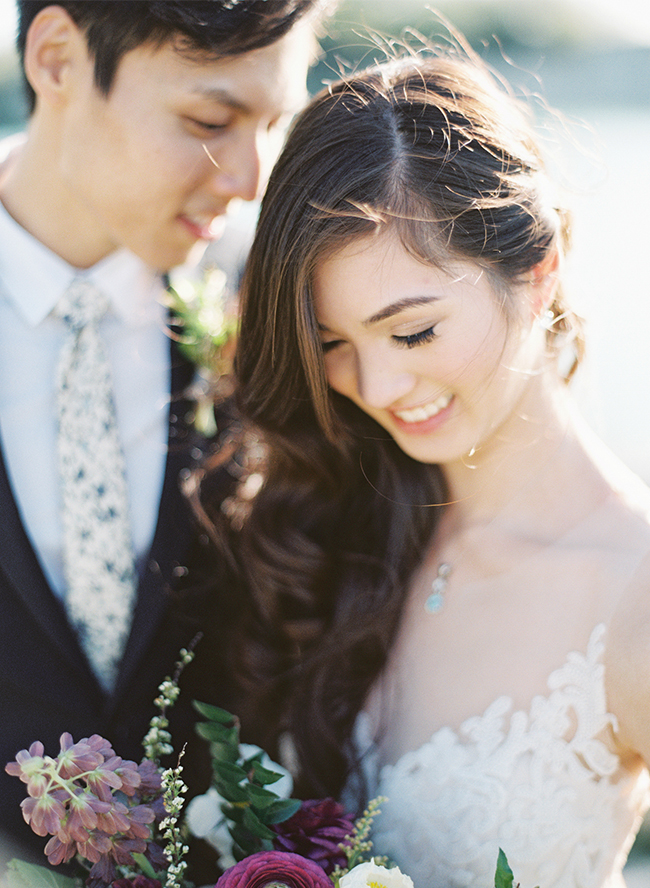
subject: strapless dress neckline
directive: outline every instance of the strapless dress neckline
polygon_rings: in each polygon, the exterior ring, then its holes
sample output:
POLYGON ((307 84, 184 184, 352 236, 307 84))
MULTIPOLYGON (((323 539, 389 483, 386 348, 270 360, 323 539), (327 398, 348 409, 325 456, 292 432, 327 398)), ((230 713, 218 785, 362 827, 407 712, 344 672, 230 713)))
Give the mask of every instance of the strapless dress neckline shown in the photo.
POLYGON ((413 880, 416 888, 491 888, 499 846, 504 850, 523 888, 612 888, 623 885, 620 874, 643 813, 650 803, 648 771, 633 774, 623 768, 619 758, 604 742, 616 729, 616 719, 607 711, 603 662, 605 627, 602 623, 593 630, 585 653, 571 652, 548 679, 548 694, 534 697, 528 710, 514 710, 512 698, 499 696, 482 714, 465 720, 458 731, 443 726, 421 747, 404 753, 395 764, 379 765, 368 716, 361 712, 355 726, 355 738, 369 795, 387 797, 374 828, 375 850, 392 858, 413 880))

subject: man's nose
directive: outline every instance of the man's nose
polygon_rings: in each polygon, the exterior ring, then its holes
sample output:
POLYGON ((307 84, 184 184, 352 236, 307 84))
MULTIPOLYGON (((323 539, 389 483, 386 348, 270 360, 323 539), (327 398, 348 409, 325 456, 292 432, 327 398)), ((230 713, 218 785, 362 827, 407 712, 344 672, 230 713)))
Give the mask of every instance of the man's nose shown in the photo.
POLYGON ((214 165, 211 176, 212 190, 221 198, 231 199, 238 198, 248 201, 252 201, 259 197, 265 185, 276 154, 266 133, 260 129, 255 130, 250 128, 229 144, 227 149, 222 149, 218 154, 210 156, 214 165))

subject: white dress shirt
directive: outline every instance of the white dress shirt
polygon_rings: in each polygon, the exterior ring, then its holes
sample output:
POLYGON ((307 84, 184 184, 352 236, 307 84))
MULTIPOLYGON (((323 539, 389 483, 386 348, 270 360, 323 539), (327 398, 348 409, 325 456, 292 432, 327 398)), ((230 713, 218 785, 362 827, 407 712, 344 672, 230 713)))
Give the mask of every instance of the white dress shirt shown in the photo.
POLYGON ((154 534, 166 462, 170 381, 170 343, 167 331, 167 312, 162 300, 165 288, 159 276, 125 250, 112 254, 91 269, 80 271, 67 264, 19 226, 0 204, 0 432, 7 471, 25 528, 53 590, 60 596, 64 590, 61 511, 56 458, 56 432, 55 375, 64 333, 63 321, 52 315, 52 310, 74 276, 85 276, 110 297, 111 307, 100 328, 112 369, 117 419, 125 456, 134 547, 139 565, 147 553, 154 534))

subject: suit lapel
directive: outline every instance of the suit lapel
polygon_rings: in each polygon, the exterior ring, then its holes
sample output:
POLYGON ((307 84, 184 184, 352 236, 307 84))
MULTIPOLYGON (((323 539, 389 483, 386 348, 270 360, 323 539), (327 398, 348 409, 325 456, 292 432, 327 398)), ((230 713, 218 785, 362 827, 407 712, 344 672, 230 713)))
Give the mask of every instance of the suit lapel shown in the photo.
POLYGON ((134 614, 131 632, 120 671, 117 697, 121 696, 158 628, 166 609, 175 575, 184 568, 184 560, 192 538, 193 524, 191 509, 181 489, 181 474, 193 464, 192 447, 192 430, 186 418, 192 414, 193 403, 187 399, 186 393, 194 374, 194 366, 182 357, 172 341, 171 394, 169 413, 169 432, 166 468, 156 530, 145 569, 140 582, 137 605, 134 614))
MULTIPOLYGON (((193 379, 194 367, 180 355, 172 341, 171 392, 168 426, 168 452, 157 525, 146 568, 138 589, 138 600, 117 686, 119 690, 109 704, 109 708, 121 697, 129 678, 137 667, 143 652, 151 641, 165 611, 168 594, 176 571, 182 567, 192 533, 191 511, 180 488, 180 473, 192 464, 191 443, 192 433, 186 419, 193 406, 184 393, 193 379)), ((0 446, 0 569, 18 597, 22 599, 43 632, 77 668, 94 678, 67 619, 64 607, 51 590, 23 526, 10 484, 0 446)))
POLYGON ((42 631, 59 649, 63 654, 79 668, 88 669, 85 659, 78 645, 76 637, 67 620, 63 606, 52 592, 26 533, 14 498, 0 446, 0 502, 2 509, 2 520, 0 524, 0 568, 17 595, 23 601, 42 631))

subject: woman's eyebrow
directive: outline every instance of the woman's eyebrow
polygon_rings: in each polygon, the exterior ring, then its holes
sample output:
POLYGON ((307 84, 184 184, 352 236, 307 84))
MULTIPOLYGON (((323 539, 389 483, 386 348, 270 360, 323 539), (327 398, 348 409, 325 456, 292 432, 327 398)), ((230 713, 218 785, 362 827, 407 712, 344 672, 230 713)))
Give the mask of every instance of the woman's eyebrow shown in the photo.
POLYGON ((363 322, 364 326, 369 326, 391 317, 408 308, 431 303, 437 301, 440 297, 429 295, 423 295, 419 296, 406 297, 390 304, 363 322))

